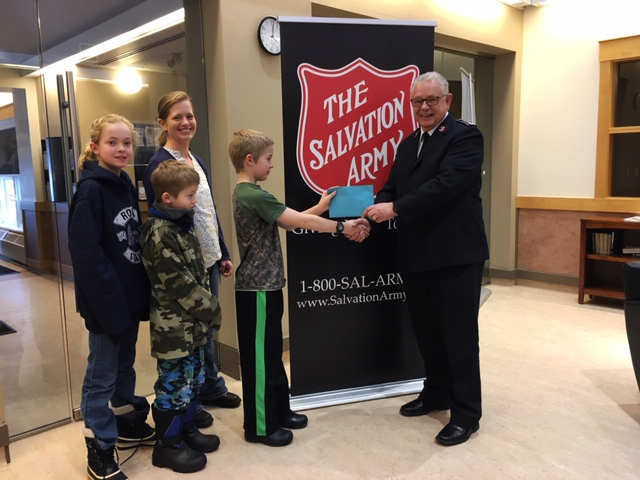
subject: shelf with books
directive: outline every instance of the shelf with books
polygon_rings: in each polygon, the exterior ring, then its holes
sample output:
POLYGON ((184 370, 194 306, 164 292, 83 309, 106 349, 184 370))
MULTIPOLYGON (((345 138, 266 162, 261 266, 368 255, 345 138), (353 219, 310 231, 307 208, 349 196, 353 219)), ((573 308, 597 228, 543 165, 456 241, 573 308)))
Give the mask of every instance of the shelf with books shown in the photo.
POLYGON ((581 219, 579 290, 578 302, 582 305, 585 295, 620 299, 624 299, 623 266, 627 262, 640 261, 640 255, 623 252, 636 245, 640 245, 640 222, 626 222, 621 218, 606 218, 595 218, 581 219))

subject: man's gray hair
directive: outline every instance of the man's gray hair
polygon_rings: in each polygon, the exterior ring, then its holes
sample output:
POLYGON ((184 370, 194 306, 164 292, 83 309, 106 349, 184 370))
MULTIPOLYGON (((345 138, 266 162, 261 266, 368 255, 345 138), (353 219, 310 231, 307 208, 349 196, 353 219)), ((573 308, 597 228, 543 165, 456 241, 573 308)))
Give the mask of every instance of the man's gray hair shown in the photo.
POLYGON ((449 93, 448 82, 446 78, 438 72, 432 71, 419 75, 412 83, 410 91, 412 95, 415 88, 418 83, 427 82, 436 82, 440 84, 442 95, 445 95, 449 93))

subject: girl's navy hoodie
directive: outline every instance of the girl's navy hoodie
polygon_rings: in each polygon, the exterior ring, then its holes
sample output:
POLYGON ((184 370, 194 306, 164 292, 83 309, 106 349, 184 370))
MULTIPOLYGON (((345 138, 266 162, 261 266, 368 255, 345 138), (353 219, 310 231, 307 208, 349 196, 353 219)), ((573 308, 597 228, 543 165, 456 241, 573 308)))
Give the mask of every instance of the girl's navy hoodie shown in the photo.
POLYGON ((138 241, 141 218, 136 191, 128 175, 122 170, 119 176, 91 161, 86 161, 70 206, 68 231, 70 252, 73 265, 77 308, 88 330, 95 333, 106 333, 116 342, 138 325, 138 321, 149 319, 150 285, 141 260, 141 248, 138 241))

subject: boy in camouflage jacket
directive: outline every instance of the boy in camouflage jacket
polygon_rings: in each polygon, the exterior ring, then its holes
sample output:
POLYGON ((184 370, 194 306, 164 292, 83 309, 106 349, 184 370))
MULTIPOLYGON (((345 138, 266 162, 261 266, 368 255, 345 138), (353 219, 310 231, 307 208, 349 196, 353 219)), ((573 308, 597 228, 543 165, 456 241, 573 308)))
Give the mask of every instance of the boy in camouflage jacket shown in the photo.
POLYGON ((218 436, 201 434, 194 424, 193 417, 197 407, 197 394, 204 380, 204 348, 209 330, 220 328, 221 313, 217 297, 210 292, 209 277, 204 265, 201 249, 193 228, 193 216, 199 179, 197 172, 184 163, 171 160, 162 163, 153 173, 151 178, 157 200, 149 210, 149 217, 141 229, 142 260, 152 286, 150 311, 151 334, 151 354, 156 358, 159 377, 154 387, 156 396, 152 409, 153 417, 156 424, 156 439, 152 459, 154 465, 183 473, 194 472, 205 467, 207 459, 204 453, 216 451, 220 442, 218 436))

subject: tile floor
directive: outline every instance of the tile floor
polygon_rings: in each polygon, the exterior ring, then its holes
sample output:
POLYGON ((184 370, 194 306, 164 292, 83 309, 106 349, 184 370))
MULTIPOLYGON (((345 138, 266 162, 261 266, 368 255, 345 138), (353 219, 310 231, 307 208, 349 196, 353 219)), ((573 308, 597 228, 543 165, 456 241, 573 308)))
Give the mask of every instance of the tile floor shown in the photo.
MULTIPOLYGON (((640 479, 640 394, 631 365, 621 303, 601 301, 578 305, 576 289, 539 285, 492 285, 493 294, 481 308, 480 323, 484 410, 480 431, 464 444, 446 449, 434 443, 434 436, 448 420, 445 412, 410 419, 398 415, 398 408, 413 396, 398 397, 306 411, 311 421, 306 429, 295 433, 293 445, 279 449, 247 443, 242 438, 242 410, 211 409, 216 419, 209 431, 221 436, 221 449, 208 455, 208 466, 202 471, 188 476, 194 479, 425 479, 640 479)), ((0 480, 85 479, 86 453, 79 423, 73 423, 11 444, 12 463, 6 464, 0 452, 0 480)), ((132 480, 160 480, 186 477, 151 465, 151 449, 141 449, 121 467, 132 480)), ((229 389, 240 394, 240 382, 228 378, 229 389)))

